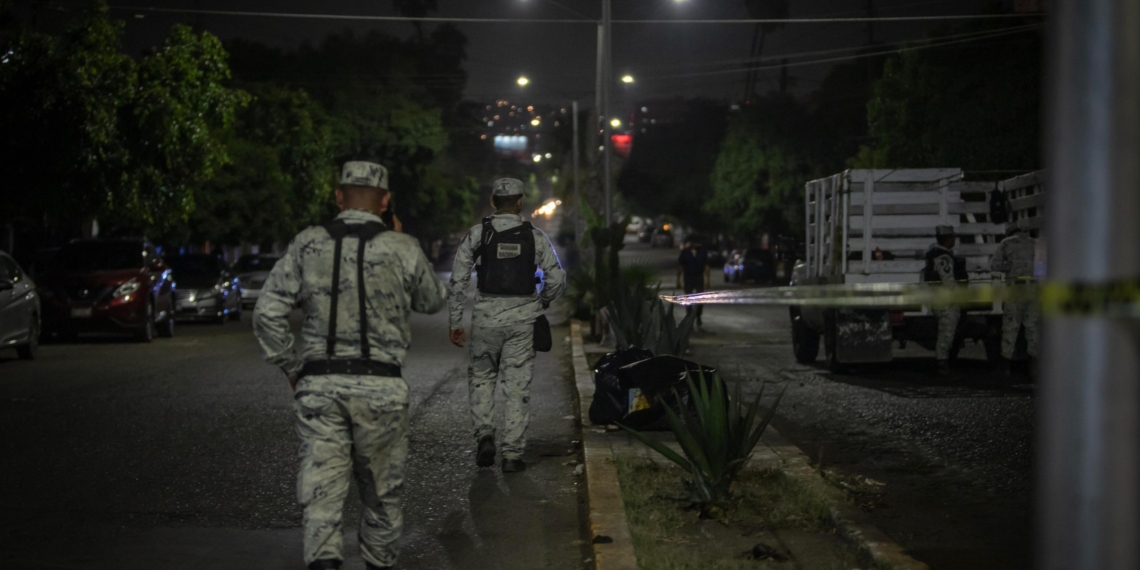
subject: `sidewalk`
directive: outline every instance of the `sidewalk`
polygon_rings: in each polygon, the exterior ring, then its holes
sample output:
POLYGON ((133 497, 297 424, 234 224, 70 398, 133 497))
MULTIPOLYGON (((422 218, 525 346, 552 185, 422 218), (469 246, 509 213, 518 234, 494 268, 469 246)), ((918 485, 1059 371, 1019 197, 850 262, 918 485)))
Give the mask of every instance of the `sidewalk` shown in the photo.
MULTIPOLYGON (((595 544, 596 570, 625 570, 637 567, 621 492, 617 480, 616 462, 624 460, 647 460, 662 465, 672 465, 667 460, 623 431, 609 430, 590 424, 587 412, 594 390, 589 362, 609 350, 593 345, 582 345, 580 323, 572 325, 572 359, 579 396, 590 503, 591 527, 596 535, 605 533, 610 542, 595 544)), ((857 549, 862 557, 881 567, 903 570, 929 570, 926 565, 906 555, 899 546, 866 522, 860 512, 846 501, 839 490, 822 480, 805 455, 795 446, 782 437, 774 427, 769 425, 747 466, 752 470, 775 469, 790 477, 831 490, 832 497, 831 520, 840 536, 857 549)), ((790 553, 794 567, 806 569, 830 566, 834 562, 819 551, 828 547, 816 538, 792 531, 775 531, 770 534, 790 553)), ((670 432, 654 432, 650 435, 679 452, 680 448, 670 432)))

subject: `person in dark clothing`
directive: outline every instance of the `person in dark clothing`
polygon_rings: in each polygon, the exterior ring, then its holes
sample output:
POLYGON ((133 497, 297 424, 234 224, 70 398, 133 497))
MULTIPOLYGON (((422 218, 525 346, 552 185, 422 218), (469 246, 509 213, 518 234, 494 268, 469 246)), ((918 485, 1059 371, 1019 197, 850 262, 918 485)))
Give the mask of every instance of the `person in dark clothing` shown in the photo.
MULTIPOLYGON (((677 287, 682 288, 685 294, 705 292, 710 286, 710 271, 708 263, 708 253, 698 239, 691 237, 686 239, 678 259, 677 287)), ((699 305, 695 307, 697 313, 696 322, 698 327, 702 326, 701 316, 702 318, 703 307, 699 305)), ((691 306, 686 308, 687 314, 695 308, 691 306)))

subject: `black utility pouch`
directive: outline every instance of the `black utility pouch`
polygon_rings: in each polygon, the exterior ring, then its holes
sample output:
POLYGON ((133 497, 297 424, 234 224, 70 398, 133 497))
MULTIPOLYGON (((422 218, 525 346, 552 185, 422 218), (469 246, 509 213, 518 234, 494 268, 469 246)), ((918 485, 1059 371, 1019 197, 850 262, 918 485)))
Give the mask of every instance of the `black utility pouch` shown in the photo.
POLYGON ((541 352, 549 352, 552 348, 553 343, 551 330, 549 322, 545 315, 541 315, 534 321, 534 333, 533 344, 536 351, 541 352))

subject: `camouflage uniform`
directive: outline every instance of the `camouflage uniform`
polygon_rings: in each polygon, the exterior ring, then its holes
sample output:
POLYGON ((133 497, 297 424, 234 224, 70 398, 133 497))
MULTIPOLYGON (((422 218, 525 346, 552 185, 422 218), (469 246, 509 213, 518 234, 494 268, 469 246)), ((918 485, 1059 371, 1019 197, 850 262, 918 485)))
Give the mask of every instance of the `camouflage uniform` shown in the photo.
MULTIPOLYGON (((1001 242, 991 261, 991 271, 1005 273, 1005 281, 1010 287, 1023 286, 1031 282, 1034 274, 1035 251, 1038 241, 1023 232, 1019 231, 1001 242)), ((1029 355, 1035 359, 1038 355, 1038 311, 1036 303, 1031 301, 1004 302, 1003 309, 1002 344, 1001 351, 1004 358, 1008 359, 1012 358, 1019 330, 1024 325, 1029 355)))
MULTIPOLYGON (((938 322, 936 345, 936 358, 940 361, 947 361, 954 343, 962 309, 958 306, 951 306, 935 310, 938 322)), ((951 250, 936 244, 931 246, 931 250, 943 250, 934 259, 934 268, 940 281, 948 286, 957 284, 954 273, 954 258, 951 250)))
MULTIPOLYGON (((342 560, 342 515, 350 468, 355 476, 364 507, 358 538, 363 559, 379 567, 394 566, 403 522, 399 502, 407 455, 408 387, 401 377, 327 374, 302 377, 295 391, 296 428, 301 439, 298 498, 304 509, 304 562, 342 560)), ((298 234, 271 272, 255 308, 254 329, 269 362, 278 366, 288 375, 298 374, 304 362, 327 360, 333 264, 334 240, 323 227, 311 227, 298 234), (288 321, 291 311, 299 305, 305 313, 300 350, 296 349, 288 321)), ((432 313, 444 308, 446 286, 438 279, 414 237, 394 232, 383 232, 366 243, 364 266, 370 359, 401 367, 410 341, 409 312, 432 313)), ((350 235, 343 240, 334 359, 358 359, 362 357, 356 271, 358 238, 350 235)), ((374 213, 349 209, 337 217, 350 224, 381 221, 374 213)))
MULTIPOLYGON (((476 441, 487 435, 495 436, 494 420, 495 390, 501 370, 506 409, 504 418, 505 430, 502 440, 502 454, 505 459, 520 459, 525 446, 525 433, 529 420, 529 388, 534 369, 533 324, 536 318, 544 314, 544 308, 561 294, 565 287, 565 274, 547 236, 540 230, 534 229, 536 261, 543 273, 542 291, 530 296, 497 296, 476 291, 470 341, 469 398, 476 441)), ((450 286, 450 326, 452 330, 461 328, 476 249, 482 240, 482 224, 469 229, 456 254, 450 286)), ((494 214, 491 226, 497 231, 505 231, 523 224, 521 217, 515 214, 494 214)))

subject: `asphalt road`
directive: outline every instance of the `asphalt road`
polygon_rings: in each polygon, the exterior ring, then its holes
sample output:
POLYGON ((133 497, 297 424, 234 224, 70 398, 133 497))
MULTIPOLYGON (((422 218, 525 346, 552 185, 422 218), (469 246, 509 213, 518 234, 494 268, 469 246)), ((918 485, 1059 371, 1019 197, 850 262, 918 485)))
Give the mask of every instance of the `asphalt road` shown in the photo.
MULTIPOLYGON (((298 440, 292 424, 292 399, 282 374, 264 363, 251 332, 249 312, 241 323, 178 325, 175 338, 143 345, 119 338, 84 338, 74 344, 46 345, 35 362, 15 361, 15 353, 0 352, 0 457, 0 567, 37 569, 302 569, 300 515, 295 499, 298 440)), ((400 569, 571 569, 583 567, 578 479, 567 462, 577 459, 575 428, 562 329, 555 329, 555 352, 539 355, 532 393, 532 420, 525 473, 505 476, 497 470, 475 468, 466 389, 466 352, 448 344, 445 313, 413 318, 413 345, 404 373, 412 392, 410 467, 405 495, 406 526, 400 569)), ((352 493, 346 518, 349 569, 363 568, 355 548, 356 494, 352 493)))
MULTIPOLYGON (((705 330, 693 337, 691 358, 718 367, 728 379, 744 381, 747 390, 754 391, 765 381, 788 387, 773 424, 815 461, 848 476, 867 477, 885 484, 878 493, 852 495, 880 528, 934 570, 1031 568, 1032 494, 1032 445, 1034 421, 1034 386, 994 387, 996 377, 986 364, 981 346, 968 345, 962 352, 960 368, 948 379, 933 376, 933 353, 916 346, 897 352, 894 363, 843 375, 828 373, 821 360, 815 367, 796 364, 792 353, 790 323, 787 308, 736 306, 706 306, 704 316, 705 330)), ((674 286, 677 250, 648 249, 644 244, 628 244, 622 253, 623 263, 644 265, 657 269, 665 289, 674 286)), ((738 288, 714 272, 713 289, 738 288)))

